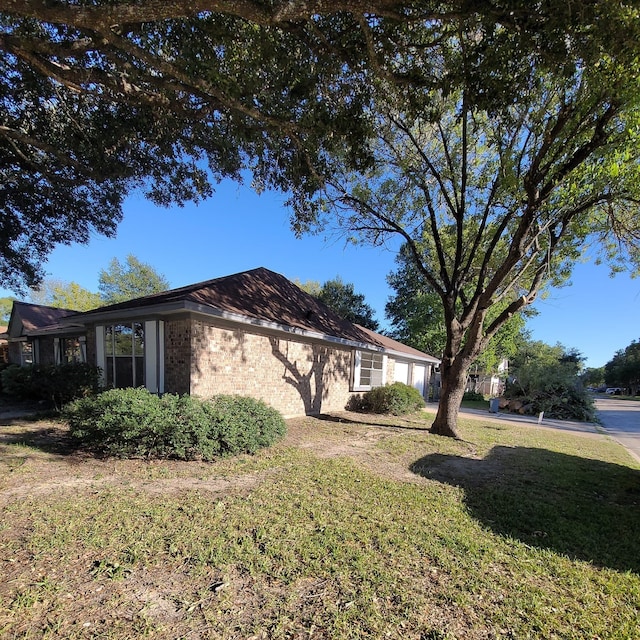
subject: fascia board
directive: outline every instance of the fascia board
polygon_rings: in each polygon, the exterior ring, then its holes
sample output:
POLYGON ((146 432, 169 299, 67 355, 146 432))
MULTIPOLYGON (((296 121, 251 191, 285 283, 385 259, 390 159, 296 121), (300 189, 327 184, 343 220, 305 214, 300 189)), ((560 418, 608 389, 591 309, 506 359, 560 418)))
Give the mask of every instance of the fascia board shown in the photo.
POLYGON ((392 355, 399 358, 406 360, 415 361, 419 361, 424 362, 430 364, 440 364, 441 360, 431 356, 420 356, 396 350, 389 349, 385 349, 384 352, 389 355, 392 355))

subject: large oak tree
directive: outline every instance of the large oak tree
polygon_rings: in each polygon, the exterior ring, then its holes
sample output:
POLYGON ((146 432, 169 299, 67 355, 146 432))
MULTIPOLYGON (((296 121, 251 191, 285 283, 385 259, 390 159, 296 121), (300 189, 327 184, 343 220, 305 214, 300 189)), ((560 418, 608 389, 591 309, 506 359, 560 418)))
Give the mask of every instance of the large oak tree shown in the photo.
POLYGON ((565 59, 569 43, 587 59, 603 42, 620 49, 635 41, 627 4, 608 0, 586 0, 577 5, 560 0, 473 0, 417 2, 406 0, 149 0, 144 2, 125 0, 0 0, 0 285, 16 288, 36 283, 42 276, 41 264, 56 243, 87 242, 92 232, 113 234, 121 217, 123 197, 133 189, 142 189, 158 204, 180 203, 210 196, 215 181, 226 176, 240 179, 243 168, 252 170, 255 184, 312 194, 332 171, 334 152, 347 149, 339 161, 358 168, 369 160, 367 141, 374 125, 371 90, 377 78, 390 82, 411 103, 426 88, 472 83, 478 96, 502 102, 501 77, 510 90, 526 83, 526 57, 532 53, 550 66, 565 59), (438 71, 441 60, 431 54, 444 37, 456 32, 462 18, 472 19, 484 37, 471 44, 476 54, 473 74, 454 65, 444 75, 438 71))

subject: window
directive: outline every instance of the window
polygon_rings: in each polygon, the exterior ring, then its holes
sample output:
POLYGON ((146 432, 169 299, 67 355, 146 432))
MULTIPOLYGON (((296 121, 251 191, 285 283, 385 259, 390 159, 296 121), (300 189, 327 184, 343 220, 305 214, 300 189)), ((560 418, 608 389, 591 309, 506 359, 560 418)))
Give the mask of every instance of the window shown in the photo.
POLYGON ((20 348, 21 366, 31 365, 34 364, 34 354, 33 343, 24 341, 20 343, 20 348))
POLYGON ((141 386, 145 385, 144 372, 144 325, 139 323, 105 326, 105 373, 107 386, 120 388, 141 386))
POLYGON ((80 363, 86 361, 81 344, 80 339, 76 337, 66 338, 61 340, 61 363, 80 363))
POLYGON ((366 390, 383 385, 385 380, 386 366, 386 358, 383 354, 370 352, 356 351, 354 361, 354 381, 353 386, 354 390, 366 390))

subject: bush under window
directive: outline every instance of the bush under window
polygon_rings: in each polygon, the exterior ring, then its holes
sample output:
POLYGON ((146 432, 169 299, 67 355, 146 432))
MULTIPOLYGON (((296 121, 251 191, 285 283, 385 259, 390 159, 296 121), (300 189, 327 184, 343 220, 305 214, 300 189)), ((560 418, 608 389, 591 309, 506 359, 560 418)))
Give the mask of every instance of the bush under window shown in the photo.
POLYGON ((362 411, 381 414, 403 415, 417 411, 425 406, 424 400, 420 392, 415 388, 400 382, 396 382, 392 384, 375 388, 365 393, 358 401, 350 403, 350 408, 355 408, 362 411))

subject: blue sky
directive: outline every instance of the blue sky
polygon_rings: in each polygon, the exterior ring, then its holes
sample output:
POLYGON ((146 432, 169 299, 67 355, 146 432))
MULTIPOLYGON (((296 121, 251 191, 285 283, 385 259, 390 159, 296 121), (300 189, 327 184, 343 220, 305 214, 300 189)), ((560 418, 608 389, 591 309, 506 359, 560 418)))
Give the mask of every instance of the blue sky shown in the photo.
MULTIPOLYGON (((394 269, 394 257, 398 242, 383 248, 348 245, 343 238, 318 235, 296 239, 289 226, 289 215, 282 195, 269 193, 258 196, 248 187, 223 181, 212 198, 198 205, 167 209, 156 207, 136 193, 126 201, 124 219, 115 238, 109 239, 96 235, 89 244, 58 248, 52 254, 45 267, 51 277, 74 282, 97 292, 99 272, 114 256, 122 260, 130 253, 153 266, 167 277, 172 288, 261 266, 280 273, 291 279, 325 281, 338 275, 345 281, 353 283, 357 292, 364 294, 367 302, 375 309, 377 318, 384 327, 384 305, 391 292, 386 283, 386 275, 394 269)), ((535 305, 540 314, 527 322, 533 338, 552 344, 558 343, 578 349, 587 359, 586 366, 602 366, 613 356, 614 352, 640 337, 640 279, 634 281, 624 273, 610 279, 607 267, 580 263, 575 270, 571 285, 551 292, 549 296, 535 305)), ((12 293, 0 290, 0 297, 12 293)))

